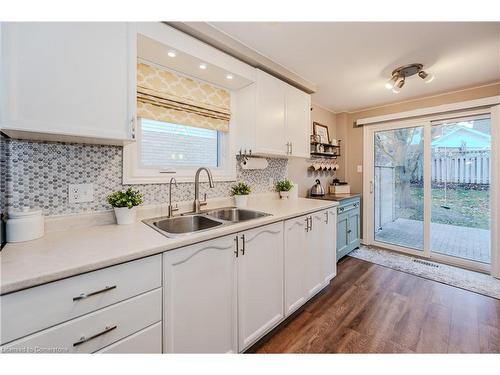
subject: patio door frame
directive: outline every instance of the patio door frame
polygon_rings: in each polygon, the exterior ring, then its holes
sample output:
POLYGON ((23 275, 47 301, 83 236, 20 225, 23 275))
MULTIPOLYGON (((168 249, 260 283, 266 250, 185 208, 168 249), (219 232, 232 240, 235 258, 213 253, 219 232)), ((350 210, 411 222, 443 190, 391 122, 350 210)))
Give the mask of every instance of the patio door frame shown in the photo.
POLYGON ((363 126, 363 135, 364 153, 363 158, 363 243, 367 245, 372 245, 429 259, 491 274, 500 279, 500 220, 500 172, 500 104, 489 108, 465 110, 459 108, 453 112, 433 114, 426 114, 425 116, 401 120, 395 119, 363 126), (489 114, 491 119, 490 212, 490 239, 491 265, 437 253, 431 251, 431 138, 432 122, 442 120, 472 116, 481 114, 489 114), (423 251, 392 244, 376 241, 374 227, 375 198, 374 189, 374 158, 375 132, 413 127, 422 127, 424 140, 423 149, 423 180, 424 198, 423 221, 423 251))

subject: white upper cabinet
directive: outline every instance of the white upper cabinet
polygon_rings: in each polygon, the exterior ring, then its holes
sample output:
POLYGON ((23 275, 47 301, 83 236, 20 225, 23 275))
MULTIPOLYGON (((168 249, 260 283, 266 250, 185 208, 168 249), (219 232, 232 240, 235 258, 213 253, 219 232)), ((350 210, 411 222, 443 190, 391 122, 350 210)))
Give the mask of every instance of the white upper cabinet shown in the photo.
POLYGON ((285 87, 283 83, 275 78, 261 71, 258 71, 257 78, 257 89, 256 134, 256 151, 267 154, 282 155, 286 153, 285 138, 285 87))
POLYGON ((310 110, 311 104, 311 99, 310 95, 287 84, 286 93, 286 138, 289 143, 289 155, 297 157, 310 158, 310 144, 311 124, 310 110))
POLYGON ((310 95, 303 92, 262 71, 257 70, 257 81, 250 85, 236 92, 236 117, 235 124, 237 128, 237 150, 250 151, 256 155, 309 157, 309 136, 311 127, 310 118, 310 95))
POLYGON ((7 135, 22 138, 78 141, 82 137, 88 142, 98 143, 119 144, 131 139, 131 124, 134 106, 130 88, 134 83, 135 68, 130 65, 135 59, 135 46, 131 41, 129 26, 125 23, 2 23, 1 28, 2 45, 1 56, 1 83, 2 90, 0 127, 7 135))

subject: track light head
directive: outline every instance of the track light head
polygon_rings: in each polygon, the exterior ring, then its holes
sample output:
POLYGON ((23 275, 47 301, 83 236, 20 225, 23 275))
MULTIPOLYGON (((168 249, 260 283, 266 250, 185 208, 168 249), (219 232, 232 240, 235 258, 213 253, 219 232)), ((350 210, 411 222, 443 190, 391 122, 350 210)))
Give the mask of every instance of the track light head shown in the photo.
POLYGON ((393 75, 391 79, 385 83, 385 88, 389 90, 393 89, 396 84, 396 83, 398 79, 398 75, 393 75))
POLYGON ((418 73, 419 77, 423 79, 425 83, 429 83, 433 81, 435 77, 434 75, 426 73, 426 72, 422 70, 418 73))

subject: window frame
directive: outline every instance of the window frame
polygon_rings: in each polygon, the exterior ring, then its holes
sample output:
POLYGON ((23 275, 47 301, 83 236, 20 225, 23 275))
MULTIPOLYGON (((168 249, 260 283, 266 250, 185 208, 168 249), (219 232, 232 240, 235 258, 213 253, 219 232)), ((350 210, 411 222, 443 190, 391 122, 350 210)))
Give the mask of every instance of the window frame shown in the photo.
MULTIPOLYGON (((140 162, 141 123, 141 119, 137 117, 136 122, 135 140, 123 146, 123 184, 139 184, 168 183, 173 176, 177 182, 194 182, 194 176, 198 168, 203 166, 188 168, 172 168, 166 169, 141 167, 140 162)), ((220 166, 216 168, 210 168, 214 181, 236 181, 236 160, 234 152, 235 133, 234 131, 233 116, 230 121, 229 128, 230 132, 219 132, 219 156, 220 166)), ((207 176, 203 173, 200 177, 201 181, 208 181, 207 176)), ((234 102, 233 93, 231 93, 231 108, 233 113, 233 104, 234 102)))

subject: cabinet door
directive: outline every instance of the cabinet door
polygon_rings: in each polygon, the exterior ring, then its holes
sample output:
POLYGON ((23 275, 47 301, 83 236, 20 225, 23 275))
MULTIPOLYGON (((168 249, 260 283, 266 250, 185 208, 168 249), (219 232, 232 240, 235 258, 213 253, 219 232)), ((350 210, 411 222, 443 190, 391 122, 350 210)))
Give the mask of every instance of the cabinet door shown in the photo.
POLYGON ((268 74, 258 70, 257 79, 257 102, 256 141, 256 152, 263 154, 276 155, 286 155, 285 126, 285 83, 273 77, 268 74))
POLYGON ((284 317, 283 310, 283 222, 274 224, 250 230, 240 234, 238 265, 238 304, 239 350, 242 351, 276 325, 284 317))
POLYGON ((325 217, 324 240, 324 245, 323 249, 324 253, 323 262, 323 279, 326 284, 336 275, 336 251, 337 241, 336 236, 337 222, 337 218, 336 209, 329 209, 324 212, 325 217))
POLYGON ((310 111, 311 103, 309 95, 293 87, 288 86, 286 92, 286 126, 285 141, 290 143, 290 155, 292 156, 310 158, 310 142, 309 137, 311 130, 311 124, 310 111))
POLYGON ((324 284, 324 271, 323 267, 324 263, 324 248, 329 245, 325 234, 326 230, 325 217, 325 211, 320 211, 311 214, 312 222, 309 232, 307 232, 306 239, 308 245, 306 248, 306 293, 308 299, 315 295, 317 292, 321 290, 324 284))
POLYGON ((360 217, 359 208, 352 210, 348 213, 348 231, 347 229, 348 237, 348 246, 352 249, 359 246, 360 232, 360 217))
POLYGON ((237 351, 236 330, 236 270, 235 241, 236 235, 231 235, 164 253, 164 337, 163 343, 165 353, 224 353, 237 351))
POLYGON ((130 56, 128 27, 126 23, 80 23, 32 22, 30 23, 3 23, 2 28, 2 45, 3 85, 7 94, 3 97, 1 123, 3 128, 34 132, 119 139, 129 138, 129 123, 132 117, 128 110, 129 98, 129 75, 134 67, 130 65, 130 56))
POLYGON ((305 263, 307 250, 306 233, 308 216, 302 216, 297 218, 286 220, 284 226, 284 237, 285 287, 285 315, 288 316, 296 310, 306 302, 305 277, 305 263))
POLYGON ((337 260, 342 256, 343 256, 348 247, 349 242, 348 241, 348 213, 338 214, 337 225, 337 260))

